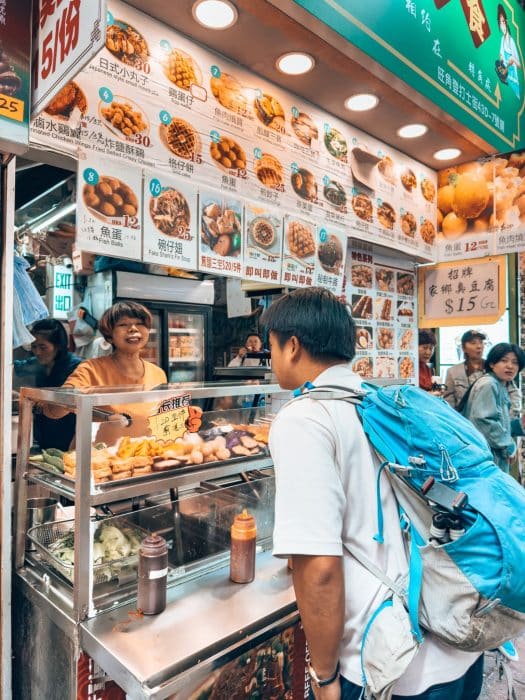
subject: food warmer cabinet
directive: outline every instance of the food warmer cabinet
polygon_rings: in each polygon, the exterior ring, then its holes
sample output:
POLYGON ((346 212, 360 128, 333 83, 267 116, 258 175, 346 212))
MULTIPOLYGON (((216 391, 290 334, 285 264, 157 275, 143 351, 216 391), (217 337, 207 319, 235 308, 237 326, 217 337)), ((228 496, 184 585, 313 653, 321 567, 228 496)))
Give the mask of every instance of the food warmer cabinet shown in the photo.
MULTIPOLYGON (((174 398, 191 396, 190 405, 207 404, 225 397, 253 395, 254 384, 172 385, 149 392, 124 389, 86 391, 31 389, 22 391, 17 472, 14 611, 14 697, 78 698, 173 698, 177 700, 227 696, 235 683, 254 684, 264 665, 267 680, 279 697, 288 697, 293 685, 304 694, 306 645, 298 620, 291 579, 286 563, 271 557, 274 479, 266 441, 273 403, 283 401, 283 393, 277 385, 261 385, 265 405, 256 408, 203 412, 202 424, 190 440, 201 445, 221 435, 228 439, 229 458, 220 461, 206 449, 210 461, 195 464, 188 459, 169 470, 133 475, 106 481, 94 456, 95 417, 107 416, 109 405, 126 413, 126 404, 173 405, 174 398), (76 460, 74 471, 64 472, 30 453, 33 403, 42 401, 68 406, 77 411, 76 460), (163 534, 169 546, 168 601, 165 611, 156 616, 142 616, 136 607, 137 579, 137 543, 145 534, 154 531, 163 534), (256 576, 252 584, 240 585, 229 582, 229 529, 235 515, 245 507, 255 514, 258 526, 256 576), (27 490, 75 503, 62 509, 75 515, 27 528, 27 490), (101 555, 109 540, 116 551, 101 555), (98 687, 109 694, 88 694, 98 687), (248 447, 234 451, 235 444, 248 447)), ((127 450, 147 438, 134 438, 127 442, 127 450)), ((112 451, 122 449, 124 437, 112 451)), ((168 441, 158 441, 163 450, 168 441)))

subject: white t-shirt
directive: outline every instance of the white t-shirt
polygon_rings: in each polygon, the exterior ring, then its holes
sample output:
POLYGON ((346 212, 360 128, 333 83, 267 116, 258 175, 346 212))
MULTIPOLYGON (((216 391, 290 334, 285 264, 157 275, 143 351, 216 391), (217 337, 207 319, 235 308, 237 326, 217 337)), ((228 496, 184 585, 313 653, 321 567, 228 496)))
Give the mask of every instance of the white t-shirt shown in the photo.
MULTIPOLYGON (((355 549, 359 549, 394 580, 407 571, 408 565, 401 533, 396 501, 386 476, 381 478, 381 487, 385 543, 381 545, 372 539, 377 530, 376 482, 378 466, 353 406, 341 400, 321 401, 306 398, 288 404, 276 416, 270 432, 270 449, 275 465, 276 485, 274 544, 274 556, 307 555, 343 556, 346 596, 345 622, 340 657, 342 675, 355 684, 362 685, 359 655, 363 631, 371 616, 385 597, 385 587, 354 558, 343 545, 343 541, 355 549)), ((480 655, 454 650, 427 634, 423 645, 403 676, 394 687, 394 693, 402 695, 417 695, 433 685, 454 680, 462 676, 480 655)), ((337 365, 322 372, 314 382, 314 386, 331 385, 360 389, 361 379, 346 365, 337 365)))

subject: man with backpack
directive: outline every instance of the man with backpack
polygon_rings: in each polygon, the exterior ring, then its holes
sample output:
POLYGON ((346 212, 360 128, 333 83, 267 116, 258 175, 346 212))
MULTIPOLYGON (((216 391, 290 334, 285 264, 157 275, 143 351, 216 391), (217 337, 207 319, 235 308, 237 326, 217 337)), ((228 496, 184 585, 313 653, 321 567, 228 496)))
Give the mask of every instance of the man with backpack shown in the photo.
MULTIPOLYGON (((316 400, 303 394, 283 407, 273 422, 269 441, 276 474, 274 555, 293 558, 293 580, 298 606, 310 651, 310 678, 316 700, 358 700, 366 685, 368 696, 382 700, 409 698, 420 700, 475 700, 481 694, 483 657, 479 652, 464 652, 444 644, 430 633, 415 641, 405 610, 392 595, 387 581, 401 582, 410 568, 400 524, 398 504, 388 477, 379 474, 379 461, 370 446, 353 404, 337 400, 316 400), (379 537, 376 508, 379 492, 383 536, 379 537)), ((312 288, 297 290, 278 299, 263 315, 262 322, 269 332, 273 371, 283 389, 334 387, 360 391, 362 382, 349 366, 355 354, 355 327, 346 306, 327 290, 312 288)))

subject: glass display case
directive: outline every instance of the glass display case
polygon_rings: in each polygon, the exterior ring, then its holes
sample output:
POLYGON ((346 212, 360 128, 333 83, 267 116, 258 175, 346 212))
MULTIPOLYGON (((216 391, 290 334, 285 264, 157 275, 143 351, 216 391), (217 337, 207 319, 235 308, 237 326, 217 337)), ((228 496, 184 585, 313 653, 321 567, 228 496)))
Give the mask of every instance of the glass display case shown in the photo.
POLYGON ((233 397, 254 396, 254 385, 220 384, 168 385, 150 392, 131 387, 85 390, 24 389, 21 393, 17 471, 16 568, 30 569, 32 577, 46 581, 47 588, 60 591, 78 622, 136 597, 137 551, 143 536, 155 531, 165 536, 169 549, 168 585, 175 585, 226 564, 229 556, 229 531, 234 515, 246 507, 257 517, 259 552, 270 547, 272 529, 274 484, 268 445, 272 395, 282 392, 278 386, 261 384, 262 406, 232 409, 233 397), (32 415, 35 404, 48 410, 74 410, 77 416, 76 447, 66 452, 50 449, 37 452, 31 448, 32 415), (28 527, 27 497, 30 484, 38 487, 41 492, 72 504, 60 518, 28 527))

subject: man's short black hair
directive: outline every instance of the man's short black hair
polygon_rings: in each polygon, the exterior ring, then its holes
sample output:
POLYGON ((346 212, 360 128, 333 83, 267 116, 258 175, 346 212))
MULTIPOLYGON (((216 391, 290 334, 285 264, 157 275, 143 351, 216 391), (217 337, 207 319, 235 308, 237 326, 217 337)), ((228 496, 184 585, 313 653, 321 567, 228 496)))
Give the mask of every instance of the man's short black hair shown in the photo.
POLYGON ((519 371, 521 372, 525 366, 525 353, 518 345, 510 343, 502 342, 493 346, 490 350, 485 361, 485 366, 487 371, 491 371, 491 365, 493 365, 500 361, 504 356, 510 353, 514 353, 517 359, 519 367, 519 371))
POLYGON ((264 313, 260 323, 277 338, 280 348, 294 335, 313 359, 338 359, 350 361, 354 358, 356 338, 355 323, 351 317, 349 308, 332 293, 326 289, 313 287, 306 289, 297 289, 276 300, 264 313))

